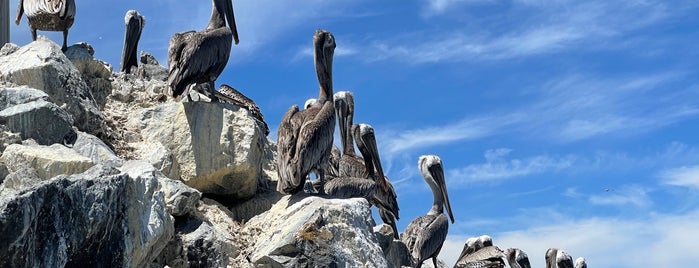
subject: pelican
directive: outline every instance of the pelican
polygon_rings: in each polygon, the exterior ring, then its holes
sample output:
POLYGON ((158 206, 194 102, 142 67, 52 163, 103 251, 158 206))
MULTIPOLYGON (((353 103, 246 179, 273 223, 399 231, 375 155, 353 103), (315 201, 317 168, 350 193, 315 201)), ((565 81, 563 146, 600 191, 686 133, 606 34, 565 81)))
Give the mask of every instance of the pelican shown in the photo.
POLYGON ((304 109, 308 109, 309 108, 317 102, 317 99, 315 98, 310 98, 306 100, 304 104, 304 109))
POLYGON ((334 50, 336 46, 334 36, 330 32, 323 30, 317 30, 314 36, 314 58, 316 71, 319 83, 319 95, 316 103, 307 109, 300 111, 297 105, 290 107, 284 115, 278 129, 277 157, 279 178, 277 188, 280 193, 287 194, 293 194, 303 190, 304 182, 310 172, 316 172, 322 186, 325 178, 324 171, 327 165, 332 151, 335 120, 334 105, 331 98, 333 94, 332 81, 332 63, 334 50))
POLYGON ((462 251, 454 267, 457 268, 462 268, 469 267, 467 268, 484 267, 505 267, 505 254, 497 247, 493 245, 491 236, 483 235, 482 236, 469 238, 466 242, 462 251))
POLYGON ((120 72, 130 73, 132 66, 137 66, 138 59, 137 58, 137 48, 143 28, 145 25, 145 18, 135 10, 128 10, 124 18, 126 29, 124 43, 120 68, 120 72))
POLYGON ((531 267, 527 254, 523 251, 519 249, 515 248, 510 248, 506 250, 506 257, 509 264, 511 268, 531 268, 531 267))
POLYGON ((546 268, 572 268, 574 267, 573 263, 572 258, 568 253, 562 250, 555 248, 549 248, 546 253, 545 257, 546 261, 546 268))
POLYGON ((446 238, 448 231, 448 220, 444 213, 445 206, 452 223, 454 223, 454 219, 449 200, 444 177, 442 161, 437 155, 424 155, 420 157, 418 162, 419 168, 425 180, 430 187, 433 193, 433 204, 427 215, 421 216, 413 220, 407 227, 401 238, 407 247, 414 261, 416 267, 421 267, 423 262, 429 258, 432 258, 434 267, 437 267, 437 257, 446 238))
POLYGON ((249 111, 252 117, 253 117, 263 124, 265 135, 266 136, 269 134, 270 130, 258 105, 254 101, 243 94, 234 88, 226 84, 222 84, 219 88, 218 91, 214 91, 217 99, 224 103, 234 104, 235 105, 244 108, 249 111))
POLYGON ((580 257, 575 260, 575 268, 587 268, 586 261, 584 257, 580 257))
POLYGON ((189 87, 197 84, 208 83, 212 102, 216 101, 214 82, 225 68, 229 58, 233 40, 237 46, 239 42, 234 16, 233 7, 231 0, 213 0, 211 20, 205 30, 199 32, 191 31, 176 33, 171 37, 168 49, 168 59, 169 69, 167 94, 178 100, 182 95, 186 95, 191 102, 191 98, 188 93, 189 87))
POLYGON ((19 25, 22 15, 26 13, 32 36, 32 40, 36 42, 37 36, 36 30, 49 31, 63 31, 63 41, 62 50, 67 51, 67 37, 69 29, 73 25, 76 12, 75 0, 19 0, 17 16, 15 21, 15 25, 19 25))

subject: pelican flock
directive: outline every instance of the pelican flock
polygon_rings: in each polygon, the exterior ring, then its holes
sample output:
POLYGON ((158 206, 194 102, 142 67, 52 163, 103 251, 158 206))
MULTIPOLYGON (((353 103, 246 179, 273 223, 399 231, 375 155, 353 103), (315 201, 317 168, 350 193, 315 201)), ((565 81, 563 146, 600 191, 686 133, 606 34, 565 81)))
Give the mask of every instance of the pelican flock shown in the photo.
MULTIPOLYGON (((314 62, 319 88, 318 98, 308 99, 301 110, 293 104, 282 117, 277 134, 277 162, 278 174, 277 191, 283 194, 295 194, 304 190, 335 198, 364 198, 377 208, 381 219, 393 229, 394 239, 402 241, 409 251, 414 267, 421 267, 423 262, 431 258, 435 267, 449 228, 449 221, 454 222, 445 180, 442 160, 436 155, 419 156, 418 169, 433 193, 433 204, 427 214, 413 219, 400 236, 396 224, 399 213, 396 191, 383 171, 373 126, 367 124, 354 124, 354 94, 347 90, 333 94, 332 67, 336 44, 334 34, 325 30, 317 30, 313 36, 314 62), (338 125, 341 149, 333 144, 334 128, 338 125), (317 181, 312 184, 308 178, 315 172, 317 181), (355 144, 361 154, 361 158, 355 151, 355 144)), ((256 103, 232 87, 222 84, 218 91, 214 89, 214 83, 227 64, 233 43, 238 44, 239 39, 231 0, 212 0, 211 18, 205 30, 175 33, 170 39, 168 50, 168 62, 167 95, 179 101, 185 94, 191 102, 189 90, 200 84, 208 84, 210 92, 204 92, 211 100, 234 104, 248 109, 255 118, 263 123, 266 135, 270 132, 256 103)), ((36 31, 63 31, 63 49, 67 50, 67 34, 74 21, 76 9, 74 0, 20 0, 15 24, 19 24, 22 17, 26 13, 33 40, 37 38, 36 31)), ((505 261, 512 268, 531 268, 528 255, 518 248, 510 248, 504 251, 493 245, 490 235, 468 238, 454 267, 505 267, 505 261)), ((121 72, 130 73, 132 68, 137 66, 137 48, 146 19, 135 10, 128 10, 124 18, 126 29, 120 67, 121 72)), ((549 248, 545 254, 546 268, 587 268, 586 260, 582 256, 573 262, 569 254, 557 248, 549 248)))
POLYGON ((75 0, 19 0, 18 9, 15 24, 18 26, 24 13, 26 15, 31 32, 33 41, 37 40, 37 30, 48 31, 63 31, 63 39, 62 50, 66 52, 67 46, 67 40, 68 32, 74 22, 76 11, 75 0))
POLYGON ((199 32, 191 31, 177 33, 172 36, 168 48, 168 61, 169 69, 167 83, 167 94, 172 97, 178 99, 183 95, 187 95, 188 99, 192 100, 188 93, 190 87, 198 84, 209 83, 211 102, 217 101, 214 84, 215 81, 224 69, 229 59, 233 40, 237 46, 239 42, 237 29, 231 0, 213 0, 212 7, 212 13, 209 23, 205 29, 199 32))
POLYGON ((120 67, 120 72, 131 73, 131 67, 136 67, 138 62, 137 53, 138 44, 140 39, 143 28, 145 25, 145 18, 135 10, 128 10, 124 19, 126 28, 122 55, 120 67))

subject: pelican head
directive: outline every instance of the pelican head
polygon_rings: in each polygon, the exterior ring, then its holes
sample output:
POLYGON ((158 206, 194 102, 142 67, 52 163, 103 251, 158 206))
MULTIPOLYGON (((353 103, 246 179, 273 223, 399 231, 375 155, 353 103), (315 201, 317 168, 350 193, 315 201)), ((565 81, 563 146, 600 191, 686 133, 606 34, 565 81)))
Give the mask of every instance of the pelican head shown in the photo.
POLYGON ((443 213, 444 206, 446 206, 447 212, 452 223, 454 223, 454 219, 447 191, 444 177, 442 161, 437 155, 424 155, 419 157, 418 165, 425 180, 432 189, 434 197, 434 202, 432 210, 427 214, 443 213))
POLYGON ((572 268, 573 266, 573 261, 571 256, 566 252, 562 250, 558 250, 556 254, 556 264, 560 267, 568 267, 572 268))
POLYGON ((493 242, 491 237, 487 235, 482 235, 478 237, 478 239, 480 243, 483 247, 493 246, 493 242))
POLYGON ((336 44, 333 34, 325 30, 320 29, 315 32, 313 41, 314 43, 314 51, 315 65, 318 78, 322 90, 325 90, 323 95, 319 97, 318 101, 323 104, 327 99, 332 97, 332 66, 334 51, 336 44))
POLYGON ((373 127, 367 124, 354 124, 352 127, 352 133, 363 156, 364 157, 365 165, 370 174, 377 183, 380 183, 384 190, 388 192, 388 188, 385 176, 382 169, 377 147, 373 127), (376 173, 373 173, 375 169, 376 173))
POLYGON ((212 21, 207 28, 217 28, 226 26, 226 22, 231 30, 235 44, 237 45, 239 42, 238 34, 234 14, 232 0, 213 0, 214 9, 212 13, 212 21), (222 12, 225 17, 225 22, 222 18, 220 13, 217 14, 217 12, 222 12), (219 21, 213 24, 215 19, 219 21))
POLYGON ((315 98, 310 98, 306 100, 304 104, 304 109, 308 109, 309 108, 315 104, 317 103, 317 99, 315 98))
POLYGON ((353 122, 354 105, 352 92, 347 91, 338 91, 333 96, 334 105, 336 116, 339 122, 340 135, 342 146, 343 152, 344 154, 353 153, 353 145, 354 146, 351 142, 352 134, 349 132, 353 122), (351 152, 349 147, 352 147, 351 152))
POLYGON ((577 268, 587 268, 586 261, 584 257, 580 257, 575 260, 575 264, 574 267, 577 268))

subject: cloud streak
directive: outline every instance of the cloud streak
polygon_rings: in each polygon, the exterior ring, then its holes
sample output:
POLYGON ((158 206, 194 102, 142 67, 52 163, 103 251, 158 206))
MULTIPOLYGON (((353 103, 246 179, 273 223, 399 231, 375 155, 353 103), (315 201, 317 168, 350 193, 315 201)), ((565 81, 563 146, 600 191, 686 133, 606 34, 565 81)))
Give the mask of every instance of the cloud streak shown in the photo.
POLYGON ((664 171, 660 175, 663 180, 663 183, 668 185, 686 187, 691 188, 695 190, 699 190, 699 165, 694 166, 682 167, 671 169, 664 171))

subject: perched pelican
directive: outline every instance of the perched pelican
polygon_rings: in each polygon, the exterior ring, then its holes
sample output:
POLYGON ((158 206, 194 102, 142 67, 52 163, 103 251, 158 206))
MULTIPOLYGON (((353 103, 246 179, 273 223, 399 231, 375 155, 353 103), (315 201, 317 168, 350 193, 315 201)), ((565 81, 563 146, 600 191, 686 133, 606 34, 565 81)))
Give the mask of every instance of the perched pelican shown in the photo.
POLYGON ((315 98, 310 98, 306 100, 304 104, 304 109, 308 109, 309 108, 317 102, 317 99, 315 98))
POLYGON ((531 268, 531 267, 527 254, 523 251, 519 249, 515 248, 510 248, 506 250, 506 257, 509 264, 511 268, 531 268))
POLYGON ((191 31, 176 33, 171 37, 168 49, 168 58, 169 70, 167 94, 178 100, 182 95, 186 95, 191 102, 188 92, 189 87, 197 84, 210 83, 211 101, 216 101, 214 82, 225 68, 229 58, 233 40, 238 44, 239 42, 232 4, 231 0, 213 0, 212 7, 212 15, 209 23, 205 30, 199 32, 191 31))
POLYGON ((407 227, 401 238, 409 250, 416 266, 414 267, 421 267, 423 262, 432 257, 434 266, 437 267, 437 257, 446 238, 448 231, 448 220, 444 213, 445 206, 452 223, 454 223, 454 218, 451 209, 445 182, 442 163, 440 158, 435 155, 424 155, 419 158, 418 164, 421 172, 425 180, 432 190, 434 199, 433 204, 427 215, 421 216, 413 220, 407 227))
POLYGON ((126 29, 124 43, 120 68, 120 72, 130 73, 132 66, 136 67, 138 62, 137 53, 137 48, 143 28, 145 25, 145 18, 135 10, 129 10, 124 17, 126 29))
POLYGON ((304 182, 309 173, 313 171, 317 173, 321 186, 325 176, 324 171, 327 165, 332 151, 335 120, 334 105, 332 99, 333 92, 332 83, 332 63, 334 50, 336 46, 334 37, 330 32, 323 30, 317 30, 314 36, 314 58, 316 71, 319 83, 319 95, 316 103, 307 109, 300 111, 297 105, 290 107, 284 115, 278 129, 277 157, 279 178, 277 188, 280 193, 287 194, 293 194, 303 190, 304 182))
POLYGON ((575 260, 575 268, 587 268, 586 261, 584 257, 580 257, 575 260))
POLYGON ((493 245, 491 236, 483 235, 482 236, 469 238, 466 242, 462 251, 454 267, 459 268, 491 267, 495 268, 497 267, 501 268, 505 267, 505 254, 497 247, 493 245))
POLYGON ((573 263, 572 258, 568 253, 562 250, 555 248, 549 248, 546 253, 545 257, 546 261, 546 268, 572 268, 574 267, 573 263))
POLYGON ((32 36, 32 40, 36 42, 37 36, 36 30, 49 31, 63 31, 63 41, 62 50, 67 51, 67 37, 69 29, 73 24, 76 12, 75 0, 19 0, 17 16, 15 21, 15 25, 19 25, 23 14, 26 13, 32 36))

